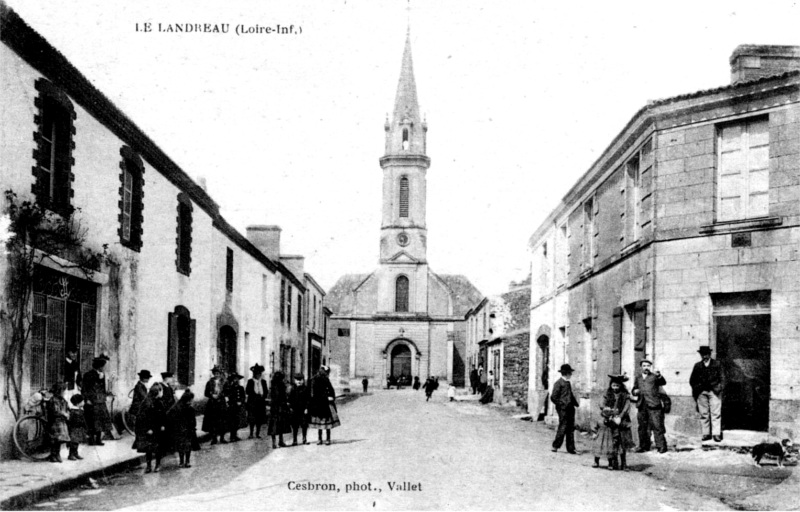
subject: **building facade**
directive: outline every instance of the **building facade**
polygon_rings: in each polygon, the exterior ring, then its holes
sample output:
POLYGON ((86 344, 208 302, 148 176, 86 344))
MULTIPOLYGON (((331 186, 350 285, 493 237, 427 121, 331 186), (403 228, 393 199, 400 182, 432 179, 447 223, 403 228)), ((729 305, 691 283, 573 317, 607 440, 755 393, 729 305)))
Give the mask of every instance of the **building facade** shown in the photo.
MULTIPOLYGON (((3 200, 3 225, 11 218, 12 202, 20 206, 27 202, 46 212, 50 220, 34 226, 50 237, 59 223, 72 226, 81 246, 67 251, 55 246, 32 244, 36 250, 30 289, 29 337, 22 339, 19 364, 0 366, 5 401, 0 409, 0 447, 4 458, 11 455, 9 439, 16 415, 11 406, 18 387, 24 402, 32 393, 61 379, 66 350, 76 350, 83 371, 89 370, 92 358, 101 353, 111 357, 106 369, 109 391, 115 395, 115 413, 126 407, 139 370, 173 371, 182 387, 191 388, 199 396, 214 364, 246 376, 254 362, 267 363, 289 339, 291 347, 304 348, 304 332, 288 334, 281 320, 280 284, 290 288, 293 304, 303 302, 304 283, 279 258, 269 257, 223 219, 214 200, 69 62, 7 6, 0 4, 0 77, 2 83, 0 157, 0 187, 17 195, 3 200), (85 249, 108 255, 88 273, 77 262, 85 249)), ((9 244, 0 263, 0 338, 6 351, 20 332, 12 319, 18 256, 9 244)))
POLYGON ((359 385, 364 376, 377 385, 385 385, 389 375, 406 378, 435 376, 464 385, 465 312, 480 298, 477 291, 463 276, 435 274, 429 267, 426 254, 427 240, 426 217, 426 174, 431 161, 426 155, 427 124, 421 119, 414 76, 409 35, 405 45, 393 116, 385 125, 385 155, 379 160, 383 173, 383 196, 379 267, 370 274, 344 275, 329 292, 326 305, 334 312, 328 329, 349 361, 347 368, 352 386, 359 385))
POLYGON ((587 426, 597 419, 597 404, 608 383, 607 373, 624 372, 633 377, 644 357, 652 360, 668 381, 666 390, 673 398, 672 414, 667 415, 667 430, 699 435, 700 427, 688 379, 700 345, 711 345, 727 376, 722 413, 723 429, 762 432, 789 438, 799 433, 800 290, 798 253, 800 240, 800 47, 742 45, 731 55, 731 85, 652 102, 638 111, 590 169, 579 180, 530 239, 532 254, 532 283, 529 410, 543 410, 558 366, 566 362, 576 369, 573 381, 581 399, 577 420, 587 426))

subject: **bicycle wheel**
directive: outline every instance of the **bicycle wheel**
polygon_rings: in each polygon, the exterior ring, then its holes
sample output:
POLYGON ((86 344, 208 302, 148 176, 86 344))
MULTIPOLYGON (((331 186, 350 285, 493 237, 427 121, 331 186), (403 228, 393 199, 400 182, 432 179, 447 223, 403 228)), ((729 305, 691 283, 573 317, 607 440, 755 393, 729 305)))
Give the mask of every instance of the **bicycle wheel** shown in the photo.
POLYGON ((50 455, 51 447, 49 437, 47 434, 46 422, 40 417, 35 415, 25 415, 16 422, 13 433, 14 442, 21 455, 31 460, 38 461, 44 460, 50 455))
POLYGON ((129 409, 124 409, 121 414, 122 423, 126 431, 131 435, 135 435, 135 415, 131 414, 129 409))

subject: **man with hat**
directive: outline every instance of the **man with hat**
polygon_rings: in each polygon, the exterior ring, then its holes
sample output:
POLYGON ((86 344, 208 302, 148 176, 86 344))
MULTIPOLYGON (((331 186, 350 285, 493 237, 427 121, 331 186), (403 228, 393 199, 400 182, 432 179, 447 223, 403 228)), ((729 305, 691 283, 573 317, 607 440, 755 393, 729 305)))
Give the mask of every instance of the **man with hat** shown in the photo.
MULTIPOLYGON (((244 408, 246 397, 245 388, 238 383, 244 377, 234 370, 228 377, 228 381, 224 386, 223 393, 227 402, 227 426, 226 430, 230 432, 230 441, 233 442, 239 441, 238 430, 247 425, 246 412, 244 408)), ((222 438, 224 439, 224 432, 222 438)))
POLYGON ((147 385, 152 376, 150 370, 143 369, 138 373, 139 379, 133 390, 133 395, 131 405, 128 413, 135 418, 141 405, 147 397, 148 391, 147 385))
POLYGON ((574 371, 572 367, 568 364, 563 364, 560 368, 561 378, 554 383, 551 395, 551 400, 555 405, 559 420, 558 428, 555 440, 552 445, 552 451, 556 452, 561 446, 566 436, 566 444, 567 452, 571 454, 576 454, 574 438, 575 408, 580 405, 573 393, 571 386, 570 379, 574 371))
POLYGON ((175 395, 175 387, 178 385, 175 381, 173 372, 168 371, 161 373, 162 380, 163 394, 161 401, 164 407, 164 411, 168 411, 171 407, 175 405, 177 401, 175 395))
POLYGON ((109 358, 103 354, 94 358, 92 362, 92 369, 85 373, 83 377, 83 386, 84 408, 88 434, 88 444, 101 446, 105 444, 101 440, 103 432, 110 430, 112 425, 106 402, 107 395, 105 374, 103 370, 109 358))
POLYGON ((720 442, 723 438, 721 428, 721 417, 722 395, 725 385, 725 381, 723 369, 719 362, 711 357, 712 349, 708 346, 700 346, 698 350, 702 360, 694 365, 690 378, 690 386, 700 414, 703 430, 703 442, 712 439, 716 442, 720 442))
POLYGON ((222 371, 216 364, 211 370, 212 376, 206 384, 204 391, 204 396, 208 399, 204 414, 203 423, 201 429, 211 435, 211 445, 217 444, 217 439, 219 436, 221 443, 226 443, 224 437, 226 430, 226 421, 225 414, 226 408, 225 397, 223 393, 224 383, 222 377, 222 371))
POLYGON ((664 414, 661 399, 661 387, 667 383, 660 371, 652 372, 652 361, 644 359, 640 362, 641 374, 636 376, 632 390, 632 395, 636 398, 638 427, 639 446, 636 451, 640 453, 650 451, 651 439, 651 430, 655 439, 655 444, 659 453, 664 453, 668 450, 665 437, 664 414))

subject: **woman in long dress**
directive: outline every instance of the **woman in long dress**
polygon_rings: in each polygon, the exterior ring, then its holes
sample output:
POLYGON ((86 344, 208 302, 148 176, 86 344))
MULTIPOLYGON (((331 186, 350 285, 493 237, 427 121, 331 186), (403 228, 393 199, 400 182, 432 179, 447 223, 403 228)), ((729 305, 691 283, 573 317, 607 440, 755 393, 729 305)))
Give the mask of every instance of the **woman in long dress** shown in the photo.
POLYGON ((618 469, 627 470, 626 454, 628 449, 634 446, 630 425, 630 396, 624 383, 629 378, 625 375, 609 375, 610 379, 609 387, 604 397, 603 402, 600 408, 603 421, 598 430, 597 436, 593 442, 594 468, 599 467, 600 458, 608 458, 608 469, 614 470, 618 469))
POLYGON ((225 397, 223 393, 223 381, 221 369, 216 365, 211 369, 212 375, 205 387, 204 396, 208 399, 205 407, 202 430, 210 434, 212 445, 217 444, 217 439, 219 436, 221 443, 226 443, 224 436, 226 429, 226 419, 225 414, 226 408, 225 397))
POLYGON ((249 439, 253 438, 255 429, 255 437, 261 439, 260 433, 262 425, 267 422, 266 405, 266 398, 268 390, 266 381, 262 378, 265 368, 257 363, 249 369, 253 372, 253 377, 247 381, 245 393, 246 399, 247 418, 249 427, 249 439))
POLYGON ((331 445, 330 434, 331 429, 341 425, 335 403, 335 392, 328 377, 329 367, 322 365, 315 377, 311 381, 309 412, 311 416, 310 423, 310 427, 318 428, 318 445, 323 445, 322 432, 324 429, 326 433, 326 439, 324 444, 331 445))
POLYGON ((178 453, 179 457, 179 467, 184 468, 190 468, 191 452, 196 445, 196 416, 195 411, 191 404, 194 397, 193 393, 187 389, 175 405, 170 408, 167 412, 167 420, 170 425, 171 445, 178 453))
POLYGON ((286 391, 285 376, 283 372, 277 370, 272 377, 270 387, 270 413, 268 429, 268 434, 271 436, 273 448, 282 447, 286 446, 283 438, 283 434, 287 434, 291 432, 291 427, 289 419, 289 409, 288 396, 286 391), (277 438, 280 443, 275 443, 277 438))
POLYGON ((163 448, 168 442, 165 438, 166 416, 162 401, 163 393, 162 385, 156 382, 150 389, 147 397, 139 409, 135 425, 136 439, 133 446, 140 453, 144 453, 146 457, 146 466, 145 473, 159 472, 160 468, 163 448), (156 461, 155 469, 152 468, 152 461, 154 457, 156 461))

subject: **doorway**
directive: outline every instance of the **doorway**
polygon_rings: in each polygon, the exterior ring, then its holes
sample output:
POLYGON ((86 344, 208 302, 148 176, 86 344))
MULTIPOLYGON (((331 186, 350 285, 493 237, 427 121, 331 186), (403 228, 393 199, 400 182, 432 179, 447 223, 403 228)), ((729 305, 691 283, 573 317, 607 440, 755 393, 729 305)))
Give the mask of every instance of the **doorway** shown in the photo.
POLYGON ((218 363, 225 371, 229 373, 237 371, 237 336, 236 332, 231 326, 225 325, 220 328, 217 344, 217 359, 218 363))
POLYGON ((543 391, 537 421, 542 421, 548 413, 549 405, 549 378, 550 356, 550 340, 549 336, 543 335, 537 339, 538 353, 538 381, 543 391))
POLYGON ((391 375, 399 380, 401 376, 410 379, 411 377, 411 352, 408 346, 403 344, 399 344, 391 350, 391 375))

